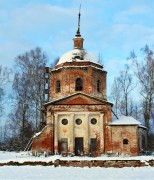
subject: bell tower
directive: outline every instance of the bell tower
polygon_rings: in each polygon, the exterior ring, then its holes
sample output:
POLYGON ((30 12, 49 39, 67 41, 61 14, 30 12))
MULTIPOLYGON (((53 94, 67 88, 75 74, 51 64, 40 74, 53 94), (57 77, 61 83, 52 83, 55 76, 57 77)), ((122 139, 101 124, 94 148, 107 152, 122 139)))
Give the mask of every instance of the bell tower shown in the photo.
POLYGON ((80 30, 80 19, 81 13, 80 15, 81 4, 80 7, 78 17, 78 28, 75 36, 73 40, 74 40, 74 49, 84 50, 83 49, 83 43, 84 39, 81 37, 80 30))

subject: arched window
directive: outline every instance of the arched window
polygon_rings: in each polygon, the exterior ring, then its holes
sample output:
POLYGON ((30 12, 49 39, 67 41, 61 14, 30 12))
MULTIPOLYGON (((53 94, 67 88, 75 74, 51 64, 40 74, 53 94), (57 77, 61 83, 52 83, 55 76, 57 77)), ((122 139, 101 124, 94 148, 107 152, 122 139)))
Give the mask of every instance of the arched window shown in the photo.
POLYGON ((123 139, 123 144, 128 144, 128 139, 123 139))
POLYGON ((56 91, 57 93, 60 92, 60 80, 57 80, 56 83, 56 91))
POLYGON ((97 80, 97 92, 100 92, 101 90, 101 81, 99 80, 97 80))
POLYGON ((76 88, 75 86, 76 91, 82 91, 83 87, 82 86, 83 82, 81 78, 77 78, 76 81, 76 88))

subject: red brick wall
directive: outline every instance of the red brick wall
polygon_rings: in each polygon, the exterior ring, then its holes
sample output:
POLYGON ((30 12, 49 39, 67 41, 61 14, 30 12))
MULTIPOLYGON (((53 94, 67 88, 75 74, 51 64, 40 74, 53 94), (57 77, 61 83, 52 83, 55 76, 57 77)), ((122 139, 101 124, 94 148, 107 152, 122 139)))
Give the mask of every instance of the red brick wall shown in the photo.
MULTIPOLYGON (((104 114, 104 130, 105 134, 104 136, 105 150, 111 149, 111 135, 110 129, 106 126, 111 120, 111 104, 106 102, 106 71, 103 71, 102 66, 100 65, 89 62, 67 62, 62 65, 59 65, 54 69, 51 72, 50 82, 51 82, 50 96, 50 100, 62 98, 81 91, 75 91, 75 83, 77 78, 82 78, 83 82, 83 88, 82 93, 96 97, 104 100, 104 102, 88 97, 82 98, 83 95, 79 96, 74 100, 70 98, 68 100, 70 104, 67 105, 67 100, 62 101, 56 104, 52 104, 52 108, 51 109, 53 114, 57 112, 72 112, 70 111, 77 112, 83 111, 96 112, 100 112, 104 114), (61 91, 57 93, 56 90, 56 81, 60 79, 61 85, 61 91), (101 80, 101 92, 97 92, 97 80, 101 80), (78 102, 78 104, 75 103, 78 102)), ((53 128, 50 126, 46 126, 43 130, 41 134, 37 137, 33 139, 32 148, 33 153, 36 151, 40 152, 47 151, 50 153, 54 153, 53 140, 53 128)), ((98 140, 98 149, 100 149, 100 143, 98 140)))
POLYGON ((134 155, 138 155, 138 141, 137 130, 137 126, 132 126, 126 125, 128 126, 113 126, 111 127, 112 131, 111 133, 112 139, 112 148, 113 152, 117 152, 127 154, 134 155), (123 139, 128 139, 128 144, 123 144, 123 139))
MULTIPOLYGON (((78 112, 85 111, 96 112, 100 112, 105 113, 109 110, 108 109, 107 105, 60 105, 56 104, 58 105, 52 105, 52 108, 53 112, 72 112, 70 111, 75 112, 75 111, 78 112)), ((110 117, 108 114, 109 118, 110 118, 110 117)))
POLYGON ((77 37, 79 38, 74 38, 74 48, 77 49, 83 49, 83 43, 84 39, 82 38, 77 37))
POLYGON ((111 107, 107 107, 106 114, 105 112, 104 119, 104 137, 105 135, 104 139, 105 143, 104 141, 105 145, 105 153, 107 153, 107 152, 112 150, 112 146, 111 135, 111 127, 107 125, 110 123, 111 123, 112 119, 111 107))
POLYGON ((34 156, 35 152, 39 153, 40 152, 49 152, 47 153, 52 154, 54 153, 53 148, 53 127, 50 125, 46 125, 48 126, 45 126, 41 133, 32 140, 32 152, 34 156))
POLYGON ((79 91, 75 91, 75 82, 77 78, 82 78, 83 82, 83 89, 81 92, 85 93, 86 94, 94 96, 102 99, 106 99, 106 72, 95 68, 82 66, 83 67, 66 67, 61 69, 55 70, 51 72, 51 84, 50 95, 50 99, 56 99, 71 95, 79 91), (59 80, 60 80, 61 84, 61 92, 56 93, 56 81, 59 80), (97 92, 97 80, 100 80, 101 82, 101 92, 97 92))

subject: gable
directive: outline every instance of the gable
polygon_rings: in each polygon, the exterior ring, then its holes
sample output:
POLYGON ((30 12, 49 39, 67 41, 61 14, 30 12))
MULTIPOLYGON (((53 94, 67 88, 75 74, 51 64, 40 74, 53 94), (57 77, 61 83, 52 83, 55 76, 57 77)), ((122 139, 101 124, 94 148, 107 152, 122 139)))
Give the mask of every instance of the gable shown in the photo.
POLYGON ((88 96, 81 94, 78 94, 64 98, 60 100, 58 100, 52 103, 53 104, 58 104, 73 105, 86 105, 90 104, 88 105, 95 104, 93 105, 98 104, 103 104, 105 103, 101 100, 97 99, 93 97, 88 96))

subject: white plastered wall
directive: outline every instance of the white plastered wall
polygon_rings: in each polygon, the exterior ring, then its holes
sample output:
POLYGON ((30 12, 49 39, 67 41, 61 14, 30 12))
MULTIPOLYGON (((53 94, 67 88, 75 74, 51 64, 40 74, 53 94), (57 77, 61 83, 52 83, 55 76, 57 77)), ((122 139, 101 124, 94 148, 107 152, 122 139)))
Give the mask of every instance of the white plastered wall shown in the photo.
POLYGON ((104 137, 103 114, 102 114, 99 112, 60 112, 54 114, 54 140, 55 154, 58 150, 58 141, 61 141, 62 138, 67 138, 68 140, 68 151, 73 152, 74 152, 74 145, 75 137, 83 137, 84 141, 84 151, 87 152, 89 151, 90 139, 91 138, 95 138, 99 139, 100 143, 100 152, 104 153, 104 137), (62 123, 62 119, 66 119, 68 120, 68 124, 67 125, 63 125, 62 123), (97 119, 97 123, 93 125, 92 123, 91 125, 91 119, 93 118, 97 119), (83 122, 79 125, 76 124, 76 119, 81 119, 82 121, 83 122))

